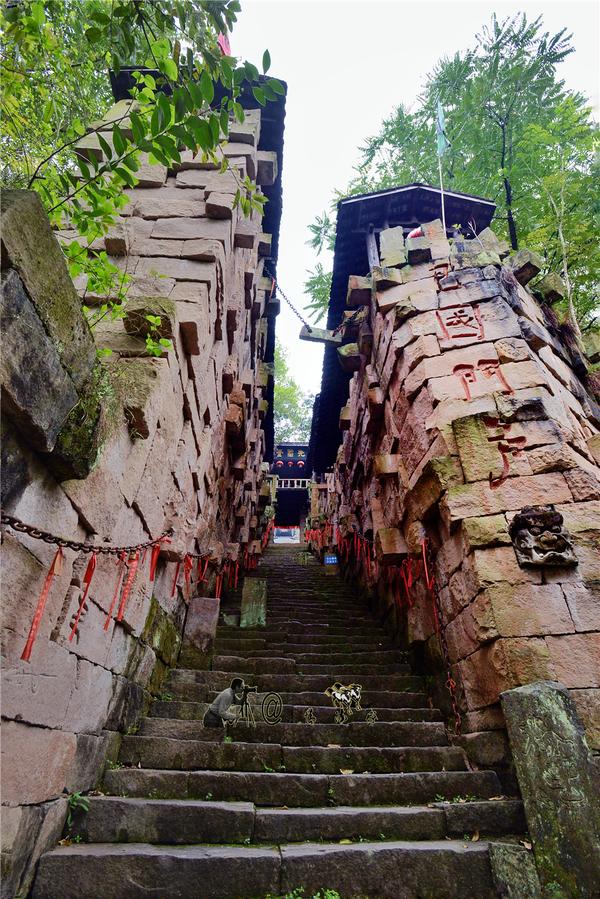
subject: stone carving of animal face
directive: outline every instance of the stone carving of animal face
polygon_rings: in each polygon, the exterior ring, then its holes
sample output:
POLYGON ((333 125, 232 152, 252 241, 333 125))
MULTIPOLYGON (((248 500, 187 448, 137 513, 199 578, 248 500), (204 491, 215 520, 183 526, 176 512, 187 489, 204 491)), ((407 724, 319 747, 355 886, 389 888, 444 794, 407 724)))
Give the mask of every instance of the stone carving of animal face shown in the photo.
POLYGON ((550 504, 540 506, 524 507, 512 520, 509 531, 519 566, 572 566, 578 564, 574 551, 570 536, 564 528, 562 514, 556 511, 554 506, 550 504))

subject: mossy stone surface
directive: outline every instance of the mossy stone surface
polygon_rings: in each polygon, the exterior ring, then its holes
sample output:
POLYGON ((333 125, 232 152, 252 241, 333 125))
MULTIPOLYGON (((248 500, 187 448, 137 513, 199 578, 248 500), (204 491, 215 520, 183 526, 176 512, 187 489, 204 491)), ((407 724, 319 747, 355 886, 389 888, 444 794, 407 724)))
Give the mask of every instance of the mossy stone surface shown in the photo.
POLYGON ((89 326, 82 310, 81 301, 70 278, 65 259, 51 228, 47 215, 37 194, 33 191, 17 190, 3 190, 1 195, 3 267, 10 263, 17 270, 48 335, 54 344, 62 366, 70 376, 78 391, 88 380, 96 358, 95 346, 89 326))
POLYGON ((597 895, 600 866, 600 794, 598 773, 584 735, 584 731, 568 691, 561 683, 542 681, 507 691, 501 695, 502 705, 538 870, 544 895, 571 898, 597 895))

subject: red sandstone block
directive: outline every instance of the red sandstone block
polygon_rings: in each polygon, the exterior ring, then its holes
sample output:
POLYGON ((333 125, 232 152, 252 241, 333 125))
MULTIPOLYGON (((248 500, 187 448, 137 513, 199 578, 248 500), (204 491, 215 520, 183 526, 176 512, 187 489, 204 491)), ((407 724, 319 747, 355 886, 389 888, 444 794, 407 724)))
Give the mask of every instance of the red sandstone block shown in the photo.
POLYGON ((545 640, 538 638, 512 638, 498 640, 472 653, 469 657, 458 663, 458 667, 467 705, 470 710, 480 708, 497 703, 501 692, 510 688, 539 680, 554 680, 556 676, 545 640))
POLYGON ((565 473, 565 478, 573 496, 573 499, 578 502, 583 501, 596 500, 600 500, 600 476, 596 475, 593 471, 579 467, 565 473))
POLYGON ((588 586, 581 583, 561 584, 575 628, 576 632, 595 631, 600 630, 600 585, 592 581, 588 586))
POLYGON ((579 714, 585 727, 587 740, 591 748, 595 750, 600 749, 600 689, 572 689, 570 694, 574 700, 579 714))
POLYGON ((30 804, 39 803, 59 797, 67 785, 76 752, 76 736, 69 732, 29 726, 16 722, 5 722, 3 726, 3 754, 17 763, 2 765, 2 802, 16 804, 30 804))
POLYGON ((442 512, 448 523, 483 514, 492 514, 505 511, 516 511, 527 505, 538 505, 550 502, 555 503, 570 502, 571 494, 563 474, 557 472, 526 477, 510 478, 493 491, 484 481, 450 488, 442 504, 442 512))
POLYGON ((500 583, 487 588, 483 595, 489 607, 497 636, 509 637, 572 633, 575 628, 561 588, 556 584, 522 584, 516 585, 500 583))
POLYGON ((568 687, 577 687, 581 688, 600 687, 600 633, 581 633, 561 636, 546 636, 546 642, 550 656, 557 678, 568 687))

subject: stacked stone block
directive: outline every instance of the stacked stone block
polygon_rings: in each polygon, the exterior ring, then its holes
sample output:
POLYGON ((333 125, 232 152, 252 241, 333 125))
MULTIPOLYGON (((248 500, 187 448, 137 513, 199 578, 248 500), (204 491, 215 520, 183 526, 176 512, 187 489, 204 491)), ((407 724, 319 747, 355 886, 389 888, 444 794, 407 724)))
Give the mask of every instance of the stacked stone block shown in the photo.
MULTIPOLYGON (((209 576, 196 592, 214 595, 215 576, 225 561, 259 555, 267 502, 264 422, 271 369, 265 360, 276 311, 262 267, 271 245, 256 211, 248 220, 234 207, 235 176, 185 151, 176 172, 144 162, 139 186, 130 191, 118 223, 91 250, 102 251, 129 279, 124 318, 105 317, 91 334, 80 307, 101 304, 108 298, 93 293, 82 278, 73 286, 57 243, 35 195, 24 191, 3 196, 3 317, 12 326, 3 361, 3 509, 26 522, 63 537, 103 545, 133 545, 172 530, 171 542, 163 546, 155 582, 149 583, 149 552, 136 578, 122 621, 104 628, 118 573, 115 556, 100 556, 75 640, 67 639, 82 593, 82 578, 89 557, 66 549, 63 571, 53 584, 29 664, 19 659, 55 547, 8 529, 4 532, 3 575, 3 897, 25 889, 38 855, 59 838, 66 812, 65 794, 94 787, 106 754, 117 753, 119 733, 133 728, 177 657, 185 612, 182 584, 174 590, 176 566, 187 552, 210 558, 209 576), (161 316, 159 335, 172 340, 172 348, 153 358, 146 349, 147 314, 161 316), (79 431, 71 429, 70 416, 85 420, 91 444, 83 453, 79 431), (69 426, 71 456, 59 450, 69 426), (95 348, 112 352, 99 367, 95 348), (79 415, 93 396, 93 416, 79 415)), ((251 111, 223 150, 235 172, 271 184, 276 174, 276 155, 258 150, 260 112, 251 111)), ((91 135, 83 139, 79 152, 101 152, 91 135)), ((62 242, 78 239, 73 231, 56 234, 62 242)))
POLYGON ((439 655, 431 595, 421 575, 412 586, 409 595, 385 587, 385 568, 422 555, 423 539, 432 552, 452 675, 460 689, 465 731, 474 733, 504 727, 498 696, 506 689, 539 680, 561 680, 571 691, 593 746, 600 747, 600 454, 600 409, 588 387, 580 354, 563 341, 548 310, 549 293, 526 287, 542 263, 525 250, 507 259, 508 248, 488 229, 475 240, 446 240, 438 221, 422 225, 423 237, 404 240, 397 227, 380 233, 381 254, 392 266, 373 267, 369 278, 350 277, 347 306, 361 311, 348 327, 340 360, 346 371, 353 371, 348 400, 339 417, 343 438, 333 476, 329 476, 327 497, 315 490, 312 512, 331 517, 343 536, 355 532, 374 542, 380 568, 364 575, 393 609, 392 618, 410 645, 421 644, 432 657, 439 655), (576 560, 535 566, 518 564, 510 523, 523 507, 553 504, 572 543, 576 560))

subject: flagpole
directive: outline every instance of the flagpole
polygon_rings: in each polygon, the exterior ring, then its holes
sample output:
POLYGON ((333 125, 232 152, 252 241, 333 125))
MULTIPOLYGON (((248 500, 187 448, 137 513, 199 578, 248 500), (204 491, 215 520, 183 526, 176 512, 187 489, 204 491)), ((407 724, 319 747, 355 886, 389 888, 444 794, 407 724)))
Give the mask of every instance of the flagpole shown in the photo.
POLYGON ((444 233, 444 236, 446 236, 445 203, 444 200, 444 193, 442 171, 442 162, 441 157, 442 156, 438 155, 438 163, 440 184, 441 200, 441 205, 442 221, 444 233))

